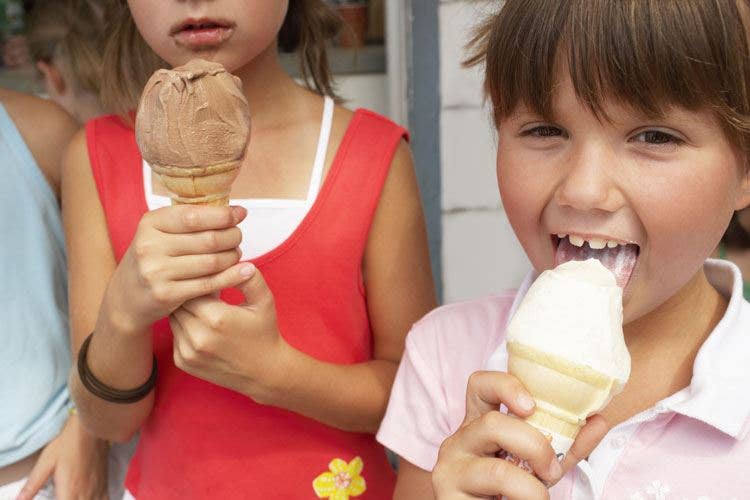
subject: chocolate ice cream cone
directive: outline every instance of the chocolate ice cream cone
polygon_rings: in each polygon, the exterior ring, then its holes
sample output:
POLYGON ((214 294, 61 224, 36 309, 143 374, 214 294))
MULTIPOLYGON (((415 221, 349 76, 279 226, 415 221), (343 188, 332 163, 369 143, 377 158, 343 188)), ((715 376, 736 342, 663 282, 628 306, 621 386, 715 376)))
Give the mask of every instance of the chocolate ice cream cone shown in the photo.
POLYGON ((228 73, 220 64, 196 59, 179 68, 157 71, 146 84, 136 118, 136 139, 143 157, 168 190, 173 204, 228 205, 231 186, 239 172, 250 136, 250 116, 240 79, 228 73))

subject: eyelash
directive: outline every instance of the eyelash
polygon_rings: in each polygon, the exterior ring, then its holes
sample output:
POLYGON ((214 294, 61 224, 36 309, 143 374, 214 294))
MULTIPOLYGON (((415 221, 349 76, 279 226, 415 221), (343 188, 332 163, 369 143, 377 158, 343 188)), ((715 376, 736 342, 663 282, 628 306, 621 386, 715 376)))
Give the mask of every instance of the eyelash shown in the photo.
POLYGON ((560 128, 550 125, 539 125, 526 130, 522 131, 520 135, 524 137, 547 138, 552 137, 565 136, 564 132, 560 128))
MULTIPOLYGON (((684 144, 684 140, 666 131, 652 129, 643 131, 631 137, 628 141, 635 142, 639 142, 647 145, 656 147, 663 146, 678 146, 684 144), (641 136, 645 140, 638 140, 641 136), (648 140, 649 136, 651 140, 648 140)), ((566 137, 567 135, 561 128, 550 125, 539 125, 523 131, 519 134, 523 137, 532 137, 542 139, 557 137, 566 137)))
POLYGON ((685 141, 668 132, 657 130, 645 130, 635 135, 631 140, 634 142, 641 142, 653 146, 658 146, 667 145, 678 146, 684 144, 685 141), (654 142, 643 140, 637 140, 638 137, 650 135, 651 135, 653 140, 656 135, 659 139, 654 142))

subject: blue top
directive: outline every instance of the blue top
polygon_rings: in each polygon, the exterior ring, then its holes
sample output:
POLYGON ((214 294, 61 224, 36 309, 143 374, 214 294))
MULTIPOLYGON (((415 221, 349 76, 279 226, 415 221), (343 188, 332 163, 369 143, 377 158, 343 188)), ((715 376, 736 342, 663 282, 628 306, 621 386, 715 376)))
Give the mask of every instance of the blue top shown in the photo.
POLYGON ((4 108, 0 104, 0 167, 4 175, 0 187, 0 300, 0 458, 0 467, 19 461, 41 448, 57 435, 66 420, 69 397, 66 384, 71 364, 68 332, 66 259, 60 212, 55 196, 16 127, 4 108))

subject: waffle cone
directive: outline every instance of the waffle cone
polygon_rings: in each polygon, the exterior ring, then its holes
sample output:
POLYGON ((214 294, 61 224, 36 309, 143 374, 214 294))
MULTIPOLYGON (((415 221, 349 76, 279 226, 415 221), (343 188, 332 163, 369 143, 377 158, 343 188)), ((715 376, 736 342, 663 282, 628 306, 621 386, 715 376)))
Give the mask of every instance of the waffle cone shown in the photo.
MULTIPOLYGON (((587 366, 574 363, 564 358, 550 354, 517 342, 508 342, 508 371, 522 382, 536 402, 536 412, 525 420, 542 431, 565 437, 572 442, 586 421, 587 417, 599 411, 608 404, 612 396, 619 388, 617 379, 592 369, 587 366)), ((556 450, 563 453, 568 450, 556 450)))
POLYGON ((169 192, 173 204, 214 205, 227 206, 229 202, 229 195, 232 183, 237 178, 242 159, 217 165, 189 167, 190 168, 155 165, 151 165, 152 171, 163 183, 169 192))

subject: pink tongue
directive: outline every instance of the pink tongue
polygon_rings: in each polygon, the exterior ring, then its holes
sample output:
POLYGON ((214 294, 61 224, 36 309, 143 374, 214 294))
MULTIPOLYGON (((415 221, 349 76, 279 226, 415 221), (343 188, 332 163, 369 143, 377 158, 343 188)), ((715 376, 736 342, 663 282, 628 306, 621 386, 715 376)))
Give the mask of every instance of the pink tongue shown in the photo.
POLYGON ((637 258, 637 246, 632 244, 618 246, 614 248, 595 249, 591 249, 587 242, 581 247, 577 247, 571 244, 568 238, 563 238, 560 242, 557 249, 555 257, 555 266, 572 260, 581 261, 593 258, 598 260, 615 275, 618 286, 624 288, 627 284, 636 262, 637 258))

